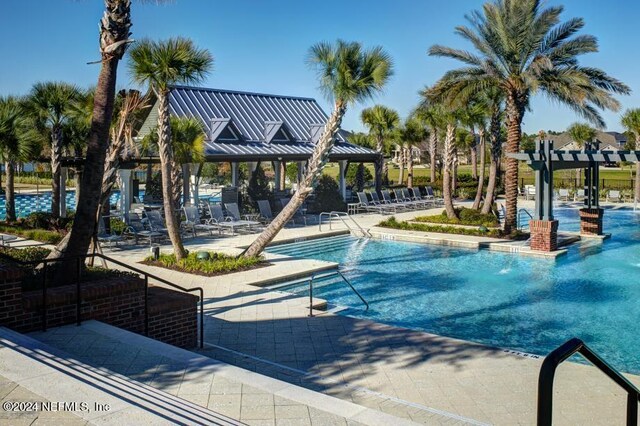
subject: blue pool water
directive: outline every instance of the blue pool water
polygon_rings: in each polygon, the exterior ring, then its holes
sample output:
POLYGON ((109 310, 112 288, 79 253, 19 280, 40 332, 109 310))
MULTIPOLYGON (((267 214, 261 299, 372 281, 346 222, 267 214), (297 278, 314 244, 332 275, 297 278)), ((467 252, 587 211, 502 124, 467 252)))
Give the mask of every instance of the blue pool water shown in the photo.
MULTIPOLYGON (((314 294, 335 304, 347 306, 343 314, 481 343, 543 355, 575 335, 585 341, 616 367, 628 372, 640 374, 640 215, 629 211, 605 211, 604 231, 612 233, 612 238, 604 242, 584 241, 569 248, 568 254, 555 260, 531 258, 505 253, 448 248, 440 246, 376 240, 361 240, 348 236, 270 247, 271 252, 329 261, 339 262, 346 276, 370 303, 370 311, 365 311, 359 301, 344 284, 331 279, 319 285, 314 294)), ((577 230, 579 223, 577 211, 571 209, 555 210, 562 230, 577 230)), ((308 291, 307 285, 291 285, 285 290, 303 294, 308 291)))

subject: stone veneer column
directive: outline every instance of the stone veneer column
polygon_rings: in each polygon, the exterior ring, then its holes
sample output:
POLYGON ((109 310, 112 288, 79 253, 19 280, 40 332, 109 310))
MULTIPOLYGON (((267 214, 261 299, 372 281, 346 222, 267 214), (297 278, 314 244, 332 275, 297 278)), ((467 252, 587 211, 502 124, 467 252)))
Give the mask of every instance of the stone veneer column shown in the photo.
POLYGON ((557 250, 557 240, 558 220, 530 220, 529 224, 530 228, 530 245, 532 250, 551 252, 557 250))
POLYGON ((587 235, 602 235, 603 231, 603 214, 604 210, 600 208, 583 208, 579 210, 580 218, 580 233, 587 235))

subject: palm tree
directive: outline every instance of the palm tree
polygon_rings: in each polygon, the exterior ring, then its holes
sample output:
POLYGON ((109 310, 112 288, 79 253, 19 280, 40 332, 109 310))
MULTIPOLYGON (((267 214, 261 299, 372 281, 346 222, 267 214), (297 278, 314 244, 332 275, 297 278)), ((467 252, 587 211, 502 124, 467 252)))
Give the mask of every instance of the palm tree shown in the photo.
POLYGON ((499 162, 502 154, 501 127, 503 97, 502 92, 498 89, 494 87, 488 89, 483 93, 483 97, 489 117, 489 124, 490 156, 489 176, 486 190, 484 203, 481 211, 484 215, 490 213, 496 196, 496 192, 499 162))
POLYGON ((93 109, 81 184, 77 189, 80 193, 71 231, 50 254, 49 258, 56 258, 65 255, 73 256, 86 254, 94 234, 104 171, 104 164, 109 142, 109 131, 113 112, 116 88, 117 67, 125 52, 128 45, 133 41, 129 39, 131 23, 131 0, 105 0, 105 9, 99 27, 100 60, 101 66, 95 91, 93 109))
MULTIPOLYGON (((626 129, 635 136, 635 149, 640 151, 640 108, 636 108, 627 110, 622 117, 621 122, 626 129)), ((636 162, 635 188, 634 193, 634 198, 636 201, 640 200, 640 162, 636 162)))
MULTIPOLYGON (((476 11, 467 17, 471 27, 458 26, 456 32, 475 47, 477 53, 436 45, 428 50, 431 55, 452 58, 464 63, 465 67, 447 72, 437 85, 439 93, 447 97, 472 97, 490 87, 497 87, 503 92, 506 100, 507 152, 514 153, 518 151, 522 132, 522 121, 531 96, 539 91, 549 98, 569 107, 589 121, 601 126, 605 125, 597 109, 619 109, 619 103, 613 98, 612 93, 629 94, 630 90, 626 85, 596 68, 580 66, 578 60, 580 55, 598 50, 596 37, 575 34, 584 27, 584 21, 579 17, 560 24, 561 6, 543 8, 541 0, 495 0, 484 5, 482 12, 476 11)), ((506 210, 505 231, 510 232, 517 225, 518 161, 507 157, 506 174, 506 210)))
POLYGON ((158 98, 158 148, 161 166, 165 216, 168 231, 176 258, 181 260, 186 254, 179 231, 179 220, 173 200, 172 189, 174 183, 177 168, 171 138, 171 128, 169 106, 169 94, 172 85, 194 83, 201 81, 212 68, 213 58, 207 50, 196 48, 191 40, 183 38, 174 38, 164 41, 142 40, 130 51, 130 70, 134 80, 139 83, 148 85, 158 98))
POLYGON ((81 92, 77 87, 63 82, 47 82, 45 83, 37 83, 33 86, 26 105, 27 110, 34 119, 37 127, 41 129, 46 138, 50 140, 51 146, 52 197, 51 209, 53 217, 60 217, 60 184, 62 160, 64 142, 63 128, 69 119, 72 105, 79 99, 81 92))
POLYGON ((375 164, 375 179, 376 191, 380 191, 382 188, 383 175, 385 180, 388 180, 386 163, 384 160, 385 139, 394 128, 398 127, 400 122, 398 113, 392 109, 382 105, 376 105, 372 107, 364 109, 361 113, 361 121, 368 127, 370 134, 376 141, 376 150, 379 156, 379 160, 375 164))
POLYGON ((449 219, 455 219, 457 216, 453 203, 452 178, 451 174, 453 170, 455 159, 455 145, 456 133, 458 122, 458 111, 447 111, 443 117, 446 124, 446 130, 444 144, 443 163, 443 190, 442 188, 445 210, 449 219))
POLYGON ((398 128, 399 137, 399 141, 401 145, 403 161, 407 168, 407 187, 413 187, 413 148, 419 143, 427 139, 428 134, 423 124, 419 119, 412 115, 407 119, 402 127, 398 128))
POLYGON ((335 142, 334 138, 339 129, 343 117, 349 105, 368 99, 382 90, 392 74, 392 61, 388 54, 380 47, 365 49, 358 43, 339 40, 334 44, 322 42, 310 47, 308 60, 309 64, 317 70, 321 85, 327 96, 333 100, 334 108, 312 153, 305 175, 296 192, 287 205, 243 254, 248 257, 259 255, 293 216, 316 186, 330 152, 335 142))
MULTIPOLYGON (((596 129, 585 123, 574 123, 567 129, 567 133, 576 144, 581 148, 588 142, 592 142, 595 138, 597 133, 596 129)), ((582 169, 578 168, 576 171, 576 175, 577 185, 580 185, 581 175, 582 169)))
MULTIPOLYGON (((422 122, 429 128, 429 144, 430 166, 430 182, 433 183, 436 181, 436 170, 437 148, 439 142, 438 137, 440 128, 443 127, 443 114, 442 107, 437 104, 433 104, 425 101, 417 108, 413 115, 422 122)), ((429 89, 427 88, 420 92, 424 99, 427 99, 426 94, 429 89)))
POLYGON ((35 135, 32 129, 33 124, 24 110, 20 100, 10 97, 0 97, 0 161, 4 162, 6 177, 5 206, 6 213, 5 220, 9 222, 16 220, 15 201, 14 178, 16 162, 21 161, 28 161, 36 156, 40 150, 37 135, 35 135))

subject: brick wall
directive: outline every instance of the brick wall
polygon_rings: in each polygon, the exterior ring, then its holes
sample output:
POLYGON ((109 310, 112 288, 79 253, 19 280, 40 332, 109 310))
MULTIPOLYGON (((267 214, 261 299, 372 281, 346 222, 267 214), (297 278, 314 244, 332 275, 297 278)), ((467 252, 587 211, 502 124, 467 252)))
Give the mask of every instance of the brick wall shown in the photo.
POLYGON ((603 232, 603 216, 604 210, 599 208, 583 208, 579 210, 580 218, 580 233, 588 235, 601 235, 603 232))
MULTIPOLYGON (((144 333, 144 281, 138 277, 125 275, 111 277, 81 284, 81 320, 95 319, 137 333, 144 333)), ((150 286, 149 291, 149 337, 181 347, 194 347, 197 343, 197 296, 163 288, 150 286)), ((20 332, 28 332, 42 329, 42 316, 43 294, 41 290, 23 292, 21 283, 23 274, 21 270, 13 265, 0 262, 0 326, 5 326, 20 332)), ((59 286, 47 289, 47 327, 52 327, 75 323, 77 319, 77 300, 76 285, 59 286)))
POLYGON ((533 250, 549 252, 557 250, 557 239, 558 221, 556 220, 549 221, 541 220, 530 220, 529 224, 530 226, 530 241, 531 249, 533 250))

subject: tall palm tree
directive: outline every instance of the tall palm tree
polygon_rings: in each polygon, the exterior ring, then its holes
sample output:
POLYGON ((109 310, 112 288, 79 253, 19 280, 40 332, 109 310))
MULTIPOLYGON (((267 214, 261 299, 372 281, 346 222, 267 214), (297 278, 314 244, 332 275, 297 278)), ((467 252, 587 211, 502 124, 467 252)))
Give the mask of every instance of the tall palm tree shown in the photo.
MULTIPOLYGON (((576 144, 581 148, 588 142, 592 142, 595 138, 597 133, 596 129, 585 123, 574 123, 567 129, 567 133, 576 144)), ((576 170, 576 175, 577 185, 580 185, 582 171, 581 167, 576 170)))
MULTIPOLYGON (((430 166, 430 182, 433 183, 436 181, 436 171, 437 149, 439 142, 438 136, 440 128, 443 128, 443 113, 441 105, 427 102, 422 102, 420 106, 415 110, 414 116, 421 121, 429 128, 429 144, 430 166)), ((426 99, 426 94, 429 90, 428 88, 421 91, 421 95, 426 99)))
POLYGON ((365 49, 357 42, 349 42, 338 40, 334 45, 323 41, 309 48, 308 63, 317 70, 322 88, 328 97, 333 100, 334 108, 312 153, 305 175, 296 192, 287 205, 243 254, 247 256, 258 256, 293 216, 316 186, 330 152, 335 142, 335 136, 339 129, 343 117, 349 105, 368 99, 382 90, 392 74, 392 62, 390 56, 380 47, 365 49))
MULTIPOLYGON (((626 129, 635 136, 635 149, 640 151, 640 108, 634 108, 626 111, 622 117, 621 122, 626 129)), ((640 201, 640 162, 636 162, 636 168, 635 183, 634 198, 636 201, 640 201)))
MULTIPOLYGON (((568 106, 586 119, 600 126, 605 125, 597 109, 619 109, 619 103, 613 98, 612 93, 629 94, 630 90, 627 86, 599 69, 581 66, 577 60, 580 55, 598 50, 596 37, 586 35, 575 35, 585 26, 582 18, 574 18, 560 24, 561 6, 543 8, 541 0, 495 0, 485 4, 482 12, 476 11, 467 17, 471 27, 458 26, 456 32, 475 47, 477 53, 436 45, 428 50, 431 55, 452 58, 465 63, 464 67, 447 72, 438 84, 440 92, 450 97, 466 96, 470 97, 490 87, 497 87, 503 92, 506 100, 507 152, 514 153, 518 151, 522 133, 522 121, 531 96, 539 91, 551 99, 568 106)), ((518 161, 507 157, 506 176, 506 210, 505 231, 510 232, 517 225, 518 161)))
POLYGON ((448 217, 451 219, 458 218, 453 204, 452 175, 455 159, 455 145, 456 133, 458 122, 458 113, 455 111, 446 112, 443 118, 446 124, 446 126, 443 155, 443 179, 442 188, 445 210, 448 217))
POLYGON ((428 136, 428 133, 420 120, 413 115, 411 115, 405 122, 403 126, 398 128, 399 134, 399 139, 403 153, 403 159, 407 169, 407 187, 413 187, 413 150, 416 145, 426 140, 428 136))
POLYGON ((61 82, 35 83, 32 89, 25 107, 34 119, 37 127, 41 129, 45 137, 50 141, 51 149, 52 195, 52 201, 51 208, 53 217, 59 217, 61 203, 60 199, 61 171, 64 142, 63 129, 70 117, 72 105, 79 99, 81 92, 76 86, 61 82))
POLYGON ((490 213, 495 200, 497 183, 499 162, 502 154, 501 127, 502 114, 503 94, 498 88, 492 87, 483 92, 482 96, 486 105, 489 121, 490 159, 489 174, 484 203, 481 212, 485 214, 490 213))
POLYGON ((376 151, 379 155, 379 159, 375 164, 375 179, 376 191, 381 191, 383 178, 388 179, 386 163, 384 159, 385 139, 393 129, 399 126, 400 122, 398 113, 394 110, 383 105, 376 105, 361 111, 361 121, 368 127, 370 135, 376 140, 376 151))
POLYGON ((183 38, 174 38, 163 41, 142 40, 130 51, 130 70, 134 80, 139 83, 148 84, 158 98, 158 148, 161 166, 165 216, 168 231, 176 258, 181 260, 186 254, 179 231, 179 220, 173 200, 172 188, 174 183, 177 168, 171 138, 171 127, 169 107, 169 95, 172 85, 199 82, 205 77, 212 67, 213 59, 210 53, 205 49, 198 49, 191 40, 183 38))
POLYGON ((36 157, 40 150, 39 139, 32 129, 33 124, 29 117, 25 112, 21 103, 18 99, 11 97, 0 97, 0 161, 4 162, 6 175, 5 206, 6 213, 5 220, 9 222, 16 220, 14 180, 16 163, 19 161, 28 161, 36 157))
POLYGON ((65 255, 81 255, 86 254, 94 234, 102 184, 105 158, 109 143, 109 131, 113 112, 116 88, 117 67, 130 43, 131 11, 131 0, 105 0, 105 9, 99 27, 100 62, 101 66, 95 90, 89 137, 84 162, 84 171, 79 191, 77 207, 71 231, 50 254, 49 258, 56 258, 65 255))

